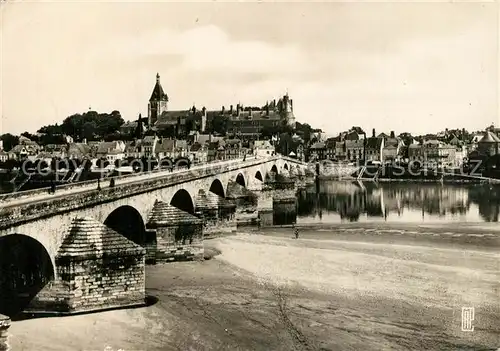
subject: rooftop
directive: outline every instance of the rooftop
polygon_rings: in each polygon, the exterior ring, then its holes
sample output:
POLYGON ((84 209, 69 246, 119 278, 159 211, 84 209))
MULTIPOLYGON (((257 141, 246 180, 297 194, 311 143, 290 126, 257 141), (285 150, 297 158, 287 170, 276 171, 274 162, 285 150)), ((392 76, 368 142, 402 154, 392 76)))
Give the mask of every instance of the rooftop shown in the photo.
POLYGON ((68 235, 64 240, 59 250, 57 257, 100 257, 110 255, 118 255, 122 256, 144 254, 145 250, 141 247, 105 225, 92 218, 86 217, 82 218, 76 218, 72 221, 68 235))
POLYGON ((175 226, 181 224, 197 224, 202 223, 201 219, 187 212, 181 210, 173 206, 161 201, 157 201, 155 204, 147 223, 147 228, 152 228, 150 229, 161 227, 175 226))

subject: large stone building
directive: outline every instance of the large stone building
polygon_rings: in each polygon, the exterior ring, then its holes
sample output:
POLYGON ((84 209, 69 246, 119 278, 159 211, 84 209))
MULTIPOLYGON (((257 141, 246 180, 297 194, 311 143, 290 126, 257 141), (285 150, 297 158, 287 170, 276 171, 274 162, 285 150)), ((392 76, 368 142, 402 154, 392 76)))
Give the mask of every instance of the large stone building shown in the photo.
POLYGON ((157 74, 155 85, 148 104, 148 118, 139 117, 138 121, 125 123, 121 128, 121 132, 130 134, 138 127, 144 125, 146 130, 153 130, 161 135, 172 137, 187 136, 190 132, 197 131, 202 133, 211 132, 221 127, 214 124, 225 123, 224 130, 228 135, 242 139, 257 139, 264 129, 287 125, 295 128, 295 117, 293 111, 293 100, 286 94, 277 101, 273 100, 260 107, 245 107, 239 103, 235 107, 231 105, 227 110, 224 106, 219 110, 208 111, 204 106, 200 110, 195 106, 186 110, 168 110, 169 98, 162 87, 159 74, 157 74))

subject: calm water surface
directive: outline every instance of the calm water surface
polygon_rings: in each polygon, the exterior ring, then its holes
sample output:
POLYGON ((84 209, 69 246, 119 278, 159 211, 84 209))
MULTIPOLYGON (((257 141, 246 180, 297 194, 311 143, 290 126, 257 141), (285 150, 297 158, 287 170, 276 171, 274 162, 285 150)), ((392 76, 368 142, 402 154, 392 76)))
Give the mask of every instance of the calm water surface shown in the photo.
POLYGON ((434 183, 371 183, 361 182, 323 181, 298 193, 297 210, 297 223, 301 224, 316 223, 367 222, 377 222, 375 221, 424 223, 433 222, 498 222, 500 213, 500 186, 472 184, 454 184, 450 185, 434 183))

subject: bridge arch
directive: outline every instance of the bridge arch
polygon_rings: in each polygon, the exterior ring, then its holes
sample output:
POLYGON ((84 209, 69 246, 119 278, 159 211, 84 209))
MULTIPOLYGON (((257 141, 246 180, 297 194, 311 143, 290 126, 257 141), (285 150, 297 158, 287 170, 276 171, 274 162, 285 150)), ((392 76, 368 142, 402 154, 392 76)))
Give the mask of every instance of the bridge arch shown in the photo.
POLYGON ((209 191, 223 198, 225 198, 225 191, 222 182, 218 179, 217 178, 213 180, 210 186, 209 191))
POLYGON ((242 173, 238 173, 238 175, 236 177, 236 183, 244 187, 246 187, 246 183, 244 175, 242 173))
POLYGON ((273 164, 273 165, 270 170, 271 174, 272 173, 278 174, 279 172, 278 173, 278 169, 276 165, 277 164, 273 164))
POLYGON ((170 206, 171 205, 186 212, 193 214, 195 213, 195 209, 194 202, 190 194, 187 190, 183 189, 179 189, 173 196, 170 202, 170 206))
POLYGON ((50 256, 46 248, 37 240, 29 236, 18 233, 0 237, 0 313, 7 315, 12 317, 23 311, 40 290, 49 282, 54 279, 55 273, 53 264, 50 256))
POLYGON ((146 237, 145 230, 145 225, 141 214, 134 207, 127 205, 119 207, 110 213, 104 222, 105 225, 114 230, 128 239, 139 245, 144 245, 146 237))
POLYGON ((259 169, 255 174, 255 178, 261 181, 264 181, 264 179, 261 172, 260 171, 259 169))

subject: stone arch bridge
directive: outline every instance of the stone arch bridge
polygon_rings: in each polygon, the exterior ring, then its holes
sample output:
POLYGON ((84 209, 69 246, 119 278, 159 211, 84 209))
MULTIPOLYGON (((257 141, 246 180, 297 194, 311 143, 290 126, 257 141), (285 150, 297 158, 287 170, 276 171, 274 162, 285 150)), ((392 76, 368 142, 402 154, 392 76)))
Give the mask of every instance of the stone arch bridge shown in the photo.
POLYGON ((278 157, 226 161, 202 165, 179 171, 161 171, 116 178, 114 187, 110 187, 108 180, 77 183, 58 188, 55 194, 48 194, 48 189, 30 191, 0 195, 0 255, 8 251, 11 242, 30 250, 43 248, 50 259, 51 266, 55 268, 55 258, 74 218, 91 218, 110 227, 134 242, 141 240, 133 235, 144 232, 144 226, 156 200, 162 201, 189 213, 194 213, 196 205, 195 200, 196 196, 201 189, 214 193, 221 197, 227 196, 228 184, 235 182, 251 190, 259 190, 264 180, 272 173, 304 174, 307 165, 299 161, 284 157, 278 157))

